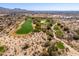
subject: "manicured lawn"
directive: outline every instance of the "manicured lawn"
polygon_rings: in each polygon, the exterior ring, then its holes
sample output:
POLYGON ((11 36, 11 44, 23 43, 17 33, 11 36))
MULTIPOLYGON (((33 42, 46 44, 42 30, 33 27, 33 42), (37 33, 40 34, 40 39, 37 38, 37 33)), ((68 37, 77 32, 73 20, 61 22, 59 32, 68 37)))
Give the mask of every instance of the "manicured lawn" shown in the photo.
POLYGON ((27 34, 31 32, 32 32, 33 29, 32 24, 32 19, 28 18, 21 26, 21 28, 16 31, 16 34, 27 34))

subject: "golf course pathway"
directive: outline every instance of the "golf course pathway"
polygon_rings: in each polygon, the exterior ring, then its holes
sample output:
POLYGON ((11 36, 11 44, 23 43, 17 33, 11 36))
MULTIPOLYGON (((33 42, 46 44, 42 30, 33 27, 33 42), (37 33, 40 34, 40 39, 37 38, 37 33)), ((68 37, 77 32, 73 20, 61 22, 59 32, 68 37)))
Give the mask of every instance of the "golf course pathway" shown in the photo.
POLYGON ((54 26, 58 24, 56 23, 52 26, 53 34, 55 39, 62 42, 66 48, 67 47, 70 51, 67 53, 70 57, 70 55, 73 56, 78 56, 79 54, 79 52, 78 52, 74 49, 68 45, 60 39, 56 37, 55 33, 54 26))

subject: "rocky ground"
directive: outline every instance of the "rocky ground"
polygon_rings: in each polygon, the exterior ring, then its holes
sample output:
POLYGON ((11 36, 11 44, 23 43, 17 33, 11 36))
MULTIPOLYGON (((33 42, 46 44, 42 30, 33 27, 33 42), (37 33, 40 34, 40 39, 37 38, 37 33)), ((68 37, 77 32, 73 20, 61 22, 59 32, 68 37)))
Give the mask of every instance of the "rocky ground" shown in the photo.
POLYGON ((45 34, 41 32, 40 33, 36 33, 32 35, 29 35, 29 37, 26 36, 25 38, 19 38, 11 36, 8 36, 0 37, 0 43, 1 41, 2 45, 6 45, 8 49, 7 50, 3 55, 6 56, 7 55, 8 56, 12 56, 16 55, 20 56, 25 55, 40 55, 41 52, 42 54, 43 48, 42 46, 46 40, 46 34, 45 34), (43 38, 44 38, 44 39, 43 40, 43 38))
MULTIPOLYGON (((75 33, 76 33, 77 36, 77 33, 74 31, 78 29, 78 22, 72 21, 73 22, 67 21, 60 21, 56 20, 55 22, 52 21, 50 19, 53 19, 51 18, 49 19, 50 21, 51 22, 47 25, 43 25, 42 28, 44 29, 40 29, 43 31, 33 32, 26 35, 18 35, 14 34, 14 36, 12 31, 13 31, 15 32, 18 25, 16 24, 20 23, 19 24, 23 23, 21 22, 22 20, 14 25, 13 28, 11 25, 11 30, 7 30, 9 31, 5 30, 9 33, 7 33, 1 32, 0 39, 0 43, 1 45, 6 47, 6 50, 1 53, 0 55, 5 56, 64 56, 62 55, 67 56, 75 56, 79 55, 79 46, 78 48, 79 42, 78 37, 75 39, 77 39, 76 41, 73 37, 75 33), (58 31, 60 31, 58 35, 56 34, 56 30, 54 29, 55 25, 57 25, 59 29, 58 31), (56 45, 59 44, 58 46, 56 45), (61 35, 60 33, 61 31, 61 35), (12 32, 12 36, 11 34, 12 32), (48 26, 49 25, 51 26, 48 26), (48 38, 49 37, 51 38, 48 38)), ((38 26, 39 27, 40 27, 38 21, 39 23, 38 19, 34 24, 36 24, 37 22, 38 26)), ((39 18, 34 18, 33 17, 34 21, 39 18)))

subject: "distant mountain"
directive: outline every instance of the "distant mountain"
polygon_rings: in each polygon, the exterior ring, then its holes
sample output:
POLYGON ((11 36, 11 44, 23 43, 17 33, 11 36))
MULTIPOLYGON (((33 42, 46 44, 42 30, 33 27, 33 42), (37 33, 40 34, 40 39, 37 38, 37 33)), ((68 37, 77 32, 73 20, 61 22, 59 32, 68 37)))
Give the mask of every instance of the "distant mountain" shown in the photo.
POLYGON ((0 7, 0 10, 9 10, 11 9, 7 8, 0 7))
POLYGON ((0 13, 9 13, 10 9, 6 8, 0 7, 0 13))
POLYGON ((6 14, 7 13, 18 12, 30 12, 24 9, 16 8, 12 9, 0 7, 0 13, 6 14))
POLYGON ((25 11, 26 13, 26 10, 25 9, 15 8, 11 10, 15 11, 19 12, 17 11, 21 12, 25 11))
POLYGON ((51 14, 64 14, 69 15, 70 13, 70 15, 74 14, 78 15, 77 14, 79 15, 79 11, 31 11, 23 9, 17 8, 12 9, 0 7, 0 14, 13 13, 13 12, 18 13, 16 12, 21 13, 32 13, 33 14, 38 13, 51 14))
POLYGON ((33 11, 31 12, 38 13, 45 13, 56 14, 71 14, 69 13, 74 14, 78 13, 79 15, 79 11, 33 11))

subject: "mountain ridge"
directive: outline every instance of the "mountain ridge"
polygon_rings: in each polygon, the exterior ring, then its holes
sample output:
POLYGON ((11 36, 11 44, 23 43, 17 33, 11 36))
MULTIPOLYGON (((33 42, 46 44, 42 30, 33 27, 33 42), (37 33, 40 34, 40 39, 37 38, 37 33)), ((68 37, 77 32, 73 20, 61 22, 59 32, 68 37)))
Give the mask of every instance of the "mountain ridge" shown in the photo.
POLYGON ((19 12, 28 13, 28 12, 32 13, 36 14, 34 13, 38 13, 51 14, 79 14, 79 11, 37 11, 29 10, 18 8, 14 8, 12 9, 8 8, 0 7, 0 14, 3 14, 15 12, 19 12))

